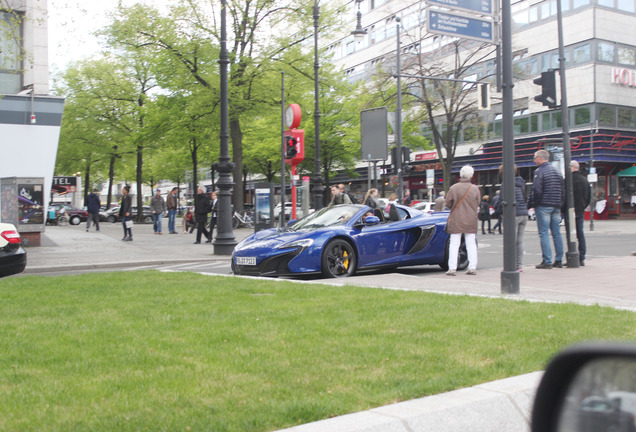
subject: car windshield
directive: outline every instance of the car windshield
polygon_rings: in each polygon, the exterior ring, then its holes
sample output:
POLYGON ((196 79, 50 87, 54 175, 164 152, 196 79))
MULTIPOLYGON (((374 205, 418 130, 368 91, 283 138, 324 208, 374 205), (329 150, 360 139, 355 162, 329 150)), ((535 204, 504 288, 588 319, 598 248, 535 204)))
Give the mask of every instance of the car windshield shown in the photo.
POLYGON ((339 205, 337 206, 329 207, 325 208, 297 221, 296 223, 287 227, 286 230, 295 231, 310 229, 319 229, 319 228, 335 226, 344 224, 366 206, 360 205, 339 205))

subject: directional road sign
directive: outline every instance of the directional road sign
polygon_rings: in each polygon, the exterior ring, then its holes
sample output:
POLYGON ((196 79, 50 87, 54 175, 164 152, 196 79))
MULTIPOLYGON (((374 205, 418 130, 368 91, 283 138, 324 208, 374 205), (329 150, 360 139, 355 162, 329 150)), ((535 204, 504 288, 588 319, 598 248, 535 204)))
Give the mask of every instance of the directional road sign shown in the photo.
POLYGON ((469 12, 475 12, 484 15, 488 15, 492 16, 493 11, 492 4, 492 0, 426 0, 426 3, 430 5, 444 7, 456 10, 461 10, 469 12))
POLYGON ((473 18, 457 14, 452 14, 429 9, 428 11, 427 28, 428 32, 432 33, 452 36, 462 38, 471 39, 484 42, 493 43, 494 39, 493 22, 489 20, 473 18))

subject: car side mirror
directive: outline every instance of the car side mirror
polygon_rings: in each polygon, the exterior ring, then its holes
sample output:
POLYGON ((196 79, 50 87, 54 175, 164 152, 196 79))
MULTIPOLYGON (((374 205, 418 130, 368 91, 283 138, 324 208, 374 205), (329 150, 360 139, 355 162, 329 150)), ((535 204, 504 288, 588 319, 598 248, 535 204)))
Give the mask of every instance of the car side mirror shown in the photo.
POLYGON ((531 432, 541 432, 636 431, 636 353, 636 344, 606 343, 587 343, 572 346, 559 353, 550 362, 537 389, 532 413, 531 432))
POLYGON ((380 221, 379 217, 375 216, 367 216, 364 220, 364 224, 368 226, 369 225, 375 225, 380 223, 380 221))

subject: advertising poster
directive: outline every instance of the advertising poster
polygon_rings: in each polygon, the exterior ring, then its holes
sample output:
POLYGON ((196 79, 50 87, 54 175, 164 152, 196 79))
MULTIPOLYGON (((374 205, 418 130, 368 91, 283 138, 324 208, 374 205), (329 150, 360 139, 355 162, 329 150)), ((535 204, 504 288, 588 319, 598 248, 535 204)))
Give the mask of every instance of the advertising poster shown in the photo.
POLYGON ((44 223, 43 202, 43 184, 19 184, 17 189, 18 191, 18 225, 27 225, 42 224, 44 223))

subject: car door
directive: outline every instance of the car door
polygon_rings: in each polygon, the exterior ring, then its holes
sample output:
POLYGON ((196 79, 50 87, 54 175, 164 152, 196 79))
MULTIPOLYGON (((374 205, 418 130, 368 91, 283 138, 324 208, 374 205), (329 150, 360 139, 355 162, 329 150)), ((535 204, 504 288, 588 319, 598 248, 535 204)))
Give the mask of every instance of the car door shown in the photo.
POLYGON ((358 262, 358 267, 366 267, 390 265, 400 263, 404 254, 411 250, 416 240, 416 232, 418 229, 409 218, 395 221, 389 221, 375 225, 362 226, 359 231, 354 235, 358 248, 359 253, 358 262))

